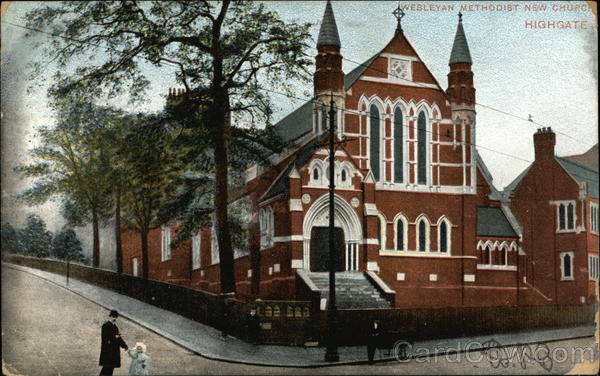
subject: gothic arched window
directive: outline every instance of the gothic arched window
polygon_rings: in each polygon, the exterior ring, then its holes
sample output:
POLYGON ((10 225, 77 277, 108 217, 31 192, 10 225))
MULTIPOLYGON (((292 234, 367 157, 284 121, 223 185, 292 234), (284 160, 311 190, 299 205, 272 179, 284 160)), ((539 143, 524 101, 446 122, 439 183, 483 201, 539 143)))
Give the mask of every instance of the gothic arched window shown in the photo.
POLYGON ((395 244, 395 250, 407 250, 407 222, 403 216, 399 216, 396 221, 395 228, 396 233, 395 244))
POLYGON ((429 224, 426 218, 422 218, 418 221, 417 230, 417 247, 419 252, 424 252, 429 250, 429 224))
POLYGON ((417 136, 417 184, 427 184, 427 126, 426 121, 425 114, 423 111, 418 114, 417 129, 418 127, 417 136))
POLYGON ((449 236, 448 226, 447 222, 444 220, 440 222, 439 231, 439 251, 444 253, 449 251, 448 250, 448 234, 449 236))
POLYGON ((372 104, 370 108, 370 164, 371 170, 376 181, 379 181, 380 175, 380 156, 381 152, 380 147, 380 115, 379 110, 376 105, 372 104))
POLYGON ((394 182, 403 182, 403 123, 402 112, 400 108, 396 108, 394 115, 394 182))

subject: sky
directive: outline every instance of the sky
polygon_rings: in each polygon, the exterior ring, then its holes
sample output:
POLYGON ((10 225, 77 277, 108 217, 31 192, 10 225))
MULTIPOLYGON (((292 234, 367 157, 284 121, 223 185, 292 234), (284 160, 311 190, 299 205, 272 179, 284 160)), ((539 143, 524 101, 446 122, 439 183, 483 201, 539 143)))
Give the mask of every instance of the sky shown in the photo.
MULTIPOLYGON (((477 95, 477 119, 476 144, 494 179, 494 185, 501 190, 533 160, 533 134, 540 125, 552 127, 557 133, 556 154, 560 156, 583 153, 598 141, 597 122, 597 29, 594 15, 587 2, 475 1, 462 2, 422 1, 332 1, 341 41, 346 74, 357 66, 350 61, 363 62, 384 47, 393 36, 397 21, 391 13, 400 4, 407 12, 402 22, 404 32, 442 87, 447 87, 448 62, 460 10, 463 14, 463 23, 473 62, 477 95), (553 27, 540 28, 540 21, 555 21, 553 27), (525 121, 531 115, 536 124, 525 121), (533 10, 544 5, 546 10, 533 10), (567 20, 572 28, 565 28, 567 20)), ((2 218, 18 226, 28 213, 41 213, 53 230, 63 225, 55 203, 29 209, 16 203, 11 199, 31 183, 17 178, 12 171, 14 166, 27 161, 26 150, 35 144, 34 127, 54 122, 46 100, 46 85, 37 84, 27 92, 27 64, 40 58, 40 49, 35 47, 35 42, 44 43, 49 37, 39 33, 31 39, 24 38, 25 30, 2 22, 2 218)), ((278 12, 285 21, 312 22, 312 37, 316 40, 325 5, 325 1, 264 1, 267 7, 278 12)), ((173 66, 159 71, 149 69, 147 73, 152 84, 145 103, 138 110, 156 111, 163 107, 168 88, 174 86, 173 66)), ((25 15, 41 3, 32 2, 12 2, 6 10, 4 1, 2 21, 25 25, 25 15)), ((273 94, 272 99, 276 106, 275 119, 282 118, 302 102, 273 94)), ((304 97, 312 91, 312 83, 298 85, 298 97, 304 97)), ((124 106, 128 99, 121 98, 116 104, 124 106)), ((48 73, 54 68, 48 64, 48 73)))

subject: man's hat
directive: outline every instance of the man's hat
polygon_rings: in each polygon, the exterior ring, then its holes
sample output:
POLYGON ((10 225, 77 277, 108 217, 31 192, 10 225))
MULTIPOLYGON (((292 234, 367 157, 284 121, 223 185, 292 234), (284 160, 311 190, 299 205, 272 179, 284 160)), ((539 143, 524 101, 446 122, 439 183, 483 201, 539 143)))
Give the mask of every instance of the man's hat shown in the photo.
POLYGON ((109 317, 115 317, 115 318, 119 317, 119 313, 115 310, 111 310, 109 314, 109 317))

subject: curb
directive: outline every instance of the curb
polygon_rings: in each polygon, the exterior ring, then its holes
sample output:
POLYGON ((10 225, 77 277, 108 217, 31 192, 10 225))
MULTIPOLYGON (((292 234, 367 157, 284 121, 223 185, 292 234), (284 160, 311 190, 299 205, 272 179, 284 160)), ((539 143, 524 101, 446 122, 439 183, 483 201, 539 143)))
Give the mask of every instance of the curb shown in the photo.
MULTIPOLYGON (((241 364, 268 367, 309 368, 321 368, 346 365, 366 365, 370 363, 366 360, 358 360, 304 364, 285 364, 281 363, 277 364, 257 361, 239 360, 221 357, 217 355, 208 355, 197 350, 192 344, 169 333, 165 332, 125 311, 119 310, 120 315, 128 320, 146 328, 152 332, 193 353, 206 359, 225 362, 235 364, 241 364)), ((400 362, 406 362, 414 360, 448 355, 459 354, 481 351, 498 348, 505 348, 509 347, 531 345, 594 337, 594 333, 587 335, 571 336, 557 339, 530 341, 508 344, 502 344, 494 346, 472 348, 466 349, 454 349, 446 351, 436 352, 431 352, 421 355, 411 355, 400 362)), ((21 268, 28 268, 26 267, 5 262, 2 262, 2 266, 25 273, 38 278, 55 285, 102 307, 106 309, 112 308, 98 302, 80 293, 65 285, 60 284, 42 276, 30 272, 21 268)), ((394 361, 399 361, 394 355, 375 360, 373 363, 384 363, 394 361)), ((54 274, 54 273, 39 270, 42 272, 54 274)), ((79 280, 76 280, 81 283, 86 283, 79 280)))

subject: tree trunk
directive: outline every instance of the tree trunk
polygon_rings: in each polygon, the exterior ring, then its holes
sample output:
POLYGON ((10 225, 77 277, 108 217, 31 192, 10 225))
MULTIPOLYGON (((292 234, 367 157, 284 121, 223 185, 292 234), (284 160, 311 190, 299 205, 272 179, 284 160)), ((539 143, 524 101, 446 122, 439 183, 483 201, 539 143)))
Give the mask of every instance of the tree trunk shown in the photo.
POLYGON ((149 230, 145 228, 140 231, 141 238, 142 258, 142 276, 144 280, 147 280, 149 275, 149 268, 148 245, 148 236, 149 230))
POLYGON ((92 216, 93 238, 93 267, 99 268, 99 259, 100 255, 99 248, 100 244, 99 233, 99 223, 98 214, 94 211, 92 211, 92 216))
POLYGON ((220 269, 220 290, 221 294, 235 293, 236 288, 235 284, 233 252, 228 222, 228 165, 227 148, 228 116, 229 100, 227 94, 218 89, 215 97, 215 109, 213 113, 214 129, 214 134, 215 180, 215 206, 216 216, 217 238, 219 247, 220 269))
POLYGON ((115 240, 116 252, 117 272, 122 274, 123 270, 122 250, 121 241, 121 198, 120 189, 118 189, 116 193, 116 198, 115 221, 115 240))

